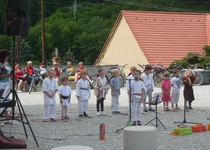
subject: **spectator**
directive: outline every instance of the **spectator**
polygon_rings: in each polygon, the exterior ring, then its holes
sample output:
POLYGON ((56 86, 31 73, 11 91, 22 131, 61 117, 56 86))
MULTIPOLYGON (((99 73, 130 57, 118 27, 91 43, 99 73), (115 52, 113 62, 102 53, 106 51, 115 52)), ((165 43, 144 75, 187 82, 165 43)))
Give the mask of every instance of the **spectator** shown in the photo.
POLYGON ((69 60, 67 63, 67 67, 62 70, 65 71, 68 79, 70 81, 74 81, 75 79, 75 74, 76 72, 74 67, 73 67, 71 62, 69 60))
POLYGON ((43 81, 47 74, 47 71, 45 67, 45 63, 43 62, 41 62, 40 65, 39 70, 40 68, 40 79, 43 81))
POLYGON ((25 84, 26 86, 27 80, 27 74, 24 74, 23 70, 20 68, 20 65, 17 61, 15 64, 15 80, 18 81, 18 87, 17 92, 20 93, 22 92, 22 89, 25 84))
MULTIPOLYGON (((8 63, 7 62, 9 58, 9 54, 10 54, 8 50, 2 49, 0 51, 0 83, 1 83, 0 85, 0 89, 4 88, 2 87, 1 86, 2 85, 10 86, 10 77, 12 76, 11 73, 11 68, 10 68, 8 63)), ((6 120, 10 120, 9 113, 7 110, 4 112, 6 120)), ((10 91, 9 90, 7 94, 9 94, 10 91)))
MULTIPOLYGON (((55 62, 53 64, 53 68, 55 72, 55 79, 57 82, 58 83, 59 83, 59 77, 62 71, 62 70, 59 69, 58 64, 59 63, 55 62)), ((58 85, 59 85, 60 84, 58 84, 58 85)))

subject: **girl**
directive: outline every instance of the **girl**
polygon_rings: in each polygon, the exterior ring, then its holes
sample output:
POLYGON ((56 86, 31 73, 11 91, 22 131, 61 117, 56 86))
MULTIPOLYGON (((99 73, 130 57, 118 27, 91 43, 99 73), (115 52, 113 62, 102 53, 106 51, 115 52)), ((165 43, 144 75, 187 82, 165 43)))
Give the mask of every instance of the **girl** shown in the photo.
POLYGON ((56 99, 55 95, 57 92, 59 88, 57 83, 54 77, 55 75, 55 71, 53 69, 49 69, 48 73, 48 77, 45 79, 44 80, 42 86, 42 91, 44 95, 44 109, 43 118, 43 122, 47 122, 50 117, 50 120, 54 122, 57 121, 56 118, 56 99))
POLYGON ((59 93, 58 91, 61 107, 61 120, 68 119, 69 119, 69 118, 67 114, 68 107, 70 103, 71 97, 71 87, 67 85, 68 81, 68 78, 65 76, 61 78, 62 85, 59 88, 59 93))
POLYGON ((194 98, 194 94, 192 86, 194 82, 196 77, 195 73, 191 72, 193 71, 189 69, 185 71, 185 75, 182 80, 183 80, 184 86, 184 94, 185 104, 185 108, 193 109, 191 105, 192 101, 196 98, 194 98), (189 104, 189 108, 187 105, 187 100, 189 104))
POLYGON ((164 73, 164 78, 161 83, 162 96, 163 106, 165 111, 170 111, 170 109, 168 107, 169 103, 171 99, 170 94, 171 88, 171 84, 169 78, 169 73, 167 72, 164 73))
POLYGON ((96 109, 97 107, 97 113, 98 117, 100 115, 106 115, 104 111, 104 100, 106 99, 106 95, 108 92, 108 81, 106 77, 105 78, 105 73, 103 68, 102 68, 98 70, 98 74, 99 76, 96 80, 96 87, 94 92, 96 96, 97 100, 96 109), (100 104, 101 106, 101 111, 100 113, 99 106, 100 104))
POLYGON ((133 122, 132 126, 136 126, 136 122, 140 127, 141 123, 141 104, 143 100, 144 92, 145 87, 143 82, 142 81, 141 77, 140 79, 141 73, 141 71, 140 70, 136 70, 134 76, 134 80, 131 81, 131 89, 132 99, 131 97, 132 105, 132 114, 133 122))

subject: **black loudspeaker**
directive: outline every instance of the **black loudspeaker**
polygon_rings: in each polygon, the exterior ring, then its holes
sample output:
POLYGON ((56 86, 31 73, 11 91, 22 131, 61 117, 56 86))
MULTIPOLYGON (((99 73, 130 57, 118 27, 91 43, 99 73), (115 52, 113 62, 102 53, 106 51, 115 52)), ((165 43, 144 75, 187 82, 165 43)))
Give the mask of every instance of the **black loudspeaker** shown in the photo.
POLYGON ((6 20, 6 34, 10 36, 16 36, 14 35, 22 36, 26 36, 28 35, 29 25, 29 0, 8 0, 7 11, 7 16, 5 22, 6 20))

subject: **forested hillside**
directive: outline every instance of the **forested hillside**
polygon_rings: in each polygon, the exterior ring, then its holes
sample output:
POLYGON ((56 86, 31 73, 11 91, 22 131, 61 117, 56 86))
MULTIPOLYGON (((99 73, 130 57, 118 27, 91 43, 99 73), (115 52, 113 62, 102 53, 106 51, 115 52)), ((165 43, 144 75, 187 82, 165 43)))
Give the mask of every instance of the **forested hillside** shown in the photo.
MULTIPOLYGON (((59 49, 60 56, 65 59, 74 58, 75 61, 83 61, 87 64, 93 64, 99 53, 115 21, 118 15, 121 10, 135 10, 158 11, 176 11, 191 12, 210 13, 210 0, 137 0, 77 0, 77 6, 72 4, 76 0, 45 0, 45 14, 46 48, 48 61, 52 59, 52 54, 55 48, 59 49)), ((29 0, 30 4, 30 28, 28 37, 21 41, 21 61, 24 62, 30 59, 40 61, 41 55, 42 55, 41 50, 42 43, 41 36, 41 7, 40 0, 29 0)), ((6 36, 4 31, 5 31, 4 19, 6 15, 6 0, 0 0, 0 18, 1 22, 0 31, 0 48, 11 48, 11 37, 6 36)))

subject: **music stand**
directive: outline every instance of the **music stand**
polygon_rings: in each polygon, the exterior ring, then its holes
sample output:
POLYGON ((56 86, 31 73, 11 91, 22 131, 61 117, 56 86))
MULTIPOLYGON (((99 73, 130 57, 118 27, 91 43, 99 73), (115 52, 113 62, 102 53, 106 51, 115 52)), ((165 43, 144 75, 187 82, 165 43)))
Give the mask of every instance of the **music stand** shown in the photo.
POLYGON ((26 115, 20 100, 15 90, 15 78, 14 80, 15 74, 15 52, 14 54, 15 46, 15 36, 13 36, 13 59, 12 80, 13 81, 12 84, 12 89, 4 99, 3 102, 4 105, 0 104, 0 107, 3 108, 4 108, 1 114, 3 114, 6 110, 7 108, 12 107, 12 120, 15 120, 22 123, 24 130, 26 138, 28 139, 28 135, 26 129, 25 124, 28 125, 33 137, 35 141, 37 146, 39 147, 39 145, 37 141, 35 136, 28 119, 26 115), (20 116, 20 120, 19 118, 15 118, 15 103, 18 107, 19 112, 20 116), (12 99, 11 101, 12 105, 6 105, 6 101, 7 101, 10 94, 12 94, 12 99), (25 117, 25 121, 24 119, 25 117))
POLYGON ((199 123, 191 122, 187 122, 186 119, 186 103, 184 99, 184 117, 183 122, 173 122, 176 123, 181 123, 177 126, 179 126, 186 123, 189 124, 197 124, 199 123))
POLYGON ((159 127, 161 124, 164 128, 165 130, 166 128, 163 123, 162 123, 158 117, 157 113, 158 115, 157 105, 163 101, 160 101, 161 93, 155 93, 153 99, 154 100, 150 103, 148 103, 146 104, 155 105, 155 109, 156 111, 155 112, 156 116, 151 120, 145 124, 145 126, 149 124, 151 124, 156 127, 159 127), (152 123, 155 119, 155 123, 157 124, 152 123))

